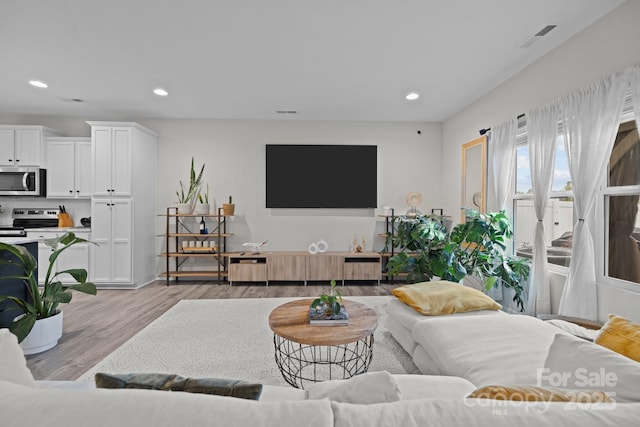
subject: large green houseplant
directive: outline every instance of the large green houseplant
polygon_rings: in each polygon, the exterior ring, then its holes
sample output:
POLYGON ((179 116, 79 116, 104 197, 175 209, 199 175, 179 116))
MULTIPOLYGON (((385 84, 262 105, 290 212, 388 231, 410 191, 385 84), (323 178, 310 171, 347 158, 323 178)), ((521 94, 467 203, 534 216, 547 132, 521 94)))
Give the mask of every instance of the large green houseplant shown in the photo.
MULTIPOLYGON (((93 243, 76 236, 73 232, 68 232, 63 235, 55 238, 44 240, 44 243, 52 249, 43 286, 39 287, 36 267, 37 262, 33 255, 23 245, 14 245, 0 242, 0 251, 7 251, 14 255, 14 259, 0 259, 0 263, 16 266, 21 272, 20 274, 2 277, 0 279, 14 279, 23 280, 30 298, 26 299, 5 295, 0 295, 0 301, 11 300, 18 306, 12 309, 21 310, 23 315, 13 322, 9 328, 17 337, 19 342, 23 341, 31 331, 37 320, 48 318, 57 314, 59 304, 69 303, 72 298, 72 289, 89 294, 96 295, 97 291, 95 285, 87 280, 87 271, 83 269, 70 269, 57 272, 53 272, 53 266, 60 255, 71 246, 81 243, 93 243), (69 275, 77 282, 73 284, 63 284, 60 280, 62 275, 69 275)), ((0 282, 0 294, 2 286, 0 282)))
POLYGON ((388 235, 388 244, 392 244, 399 250, 398 254, 390 258, 387 266, 389 274, 394 275, 403 272, 408 273, 408 281, 412 283, 429 280, 435 275, 444 280, 458 282, 468 276, 474 276, 482 279, 487 290, 499 284, 514 291, 513 300, 522 312, 524 308, 522 284, 527 280, 530 270, 530 264, 528 259, 506 255, 506 245, 513 233, 509 218, 502 212, 493 212, 485 214, 470 210, 467 214, 468 221, 457 225, 448 233, 435 217, 422 217, 413 219, 399 218, 395 224, 396 233, 388 235))
POLYGON ((393 226, 394 232, 388 232, 385 251, 389 251, 392 246, 400 251, 388 261, 387 268, 389 273, 395 275, 401 272, 407 273, 407 281, 413 283, 431 280, 434 275, 434 266, 433 261, 439 257, 448 237, 447 230, 437 216, 420 214, 413 216, 400 216, 395 218, 393 226))

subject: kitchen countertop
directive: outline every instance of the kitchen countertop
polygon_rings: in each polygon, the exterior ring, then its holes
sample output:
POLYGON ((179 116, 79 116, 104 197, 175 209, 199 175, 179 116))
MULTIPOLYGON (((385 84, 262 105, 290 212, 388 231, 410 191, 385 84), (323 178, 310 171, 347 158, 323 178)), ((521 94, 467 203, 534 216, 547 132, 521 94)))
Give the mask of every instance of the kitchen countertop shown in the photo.
POLYGON ((16 245, 18 244, 37 243, 39 239, 31 237, 0 237, 0 242, 8 244, 16 245))
POLYGON ((27 233, 34 232, 60 232, 71 231, 75 233, 80 232, 91 232, 91 227, 84 227, 80 226, 80 227, 59 227, 37 228, 33 228, 25 229, 27 233))

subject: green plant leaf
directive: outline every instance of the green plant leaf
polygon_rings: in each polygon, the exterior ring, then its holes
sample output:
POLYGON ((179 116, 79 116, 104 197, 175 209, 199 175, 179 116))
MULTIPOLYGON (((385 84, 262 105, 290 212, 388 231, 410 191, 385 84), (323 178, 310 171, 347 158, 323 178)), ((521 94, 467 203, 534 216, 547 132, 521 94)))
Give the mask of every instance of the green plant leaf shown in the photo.
POLYGON ((310 307, 314 309, 322 302, 321 298, 317 298, 313 300, 310 307))
POLYGON ((43 301, 56 305, 62 303, 67 303, 71 301, 72 297, 72 296, 71 292, 63 291, 61 292, 57 292, 53 294, 49 295, 43 297, 43 301))
POLYGON ((64 270, 56 273, 56 277, 64 274, 68 274, 72 276, 76 282, 82 283, 86 283, 88 272, 84 269, 67 269, 69 270, 64 270))
POLYGON ((340 312, 341 306, 337 301, 334 301, 330 306, 331 312, 335 314, 337 314, 340 312))
POLYGON ((32 329, 37 319, 36 314, 32 313, 27 313, 19 319, 14 321, 9 327, 10 332, 14 334, 18 339, 19 343, 23 341, 32 329))
MULTIPOLYGON (((66 289, 74 290, 88 294, 95 295, 97 294, 97 290, 96 285, 90 282, 83 282, 85 283, 80 283, 66 286, 66 289)), ((85 274, 86 276, 86 271, 85 274)))
POLYGON ((495 286, 498 280, 498 277, 492 276, 490 277, 486 277, 485 280, 485 290, 489 290, 495 286))

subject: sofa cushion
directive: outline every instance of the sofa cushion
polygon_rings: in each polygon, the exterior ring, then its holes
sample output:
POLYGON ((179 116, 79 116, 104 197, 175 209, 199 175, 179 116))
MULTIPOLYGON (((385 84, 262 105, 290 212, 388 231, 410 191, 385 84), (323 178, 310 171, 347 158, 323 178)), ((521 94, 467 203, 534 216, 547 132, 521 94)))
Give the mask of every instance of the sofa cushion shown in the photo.
POLYGON ((600 331, 595 329, 589 329, 585 327, 565 320, 559 319, 551 319, 549 320, 545 320, 545 323, 552 325, 575 336, 592 341, 597 337, 600 331))
POLYGON ((408 305, 423 315, 435 316, 449 314, 482 310, 500 310, 502 306, 480 291, 448 281, 431 281, 397 287, 391 291, 399 300, 408 305))
POLYGON ((216 425, 223 426, 297 426, 328 427, 334 425, 329 400, 316 400, 273 402, 264 402, 241 399, 231 399, 222 396, 134 389, 60 390, 29 388, 14 384, 0 381, 0 407, 2 411, 2 420, 20 420, 15 426, 61 427, 102 427, 125 426, 149 427, 202 426, 216 425))
POLYGON ((571 403, 549 402, 509 402, 489 401, 482 399, 447 400, 437 399, 418 399, 371 405, 358 405, 336 402, 331 402, 336 427, 400 426, 405 427, 443 426, 490 427, 534 426, 539 427, 600 427, 604 426, 629 427, 637 427, 639 419, 640 403, 618 404, 609 403, 589 405, 578 405, 571 403))
POLYGON ((474 385, 466 379, 450 376, 397 374, 392 376, 398 386, 402 400, 407 400, 431 398, 459 400, 466 396, 475 389, 474 385))
POLYGON ((400 400, 400 393, 397 385, 392 376, 386 371, 364 373, 345 380, 336 380, 320 382, 313 384, 306 388, 308 399, 321 399, 326 398, 335 401, 357 404, 366 404, 391 402, 400 400))
POLYGON ((608 320, 601 329, 599 334, 595 339, 595 343, 606 347, 635 361, 640 362, 640 324, 631 322, 629 320, 614 314, 609 314, 608 320))
POLYGON ((101 388, 122 389, 122 388, 145 389, 210 394, 258 400, 262 391, 262 385, 249 383, 244 381, 214 378, 185 378, 172 374, 143 373, 117 374, 96 373, 95 378, 96 387, 101 388))
POLYGON ((634 361, 602 346, 575 337, 564 335, 556 335, 549 349, 543 370, 538 371, 537 385, 575 389, 602 390, 617 402, 640 402, 640 363, 634 361))
POLYGON ((35 387, 36 385, 32 374, 27 366, 23 351, 19 344, 16 336, 9 331, 9 329, 3 328, 0 332, 0 381, 7 381, 29 387, 35 387))
POLYGON ((605 392, 594 390, 573 390, 549 387, 540 387, 528 385, 490 385, 474 390, 468 397, 473 398, 527 402, 571 402, 583 404, 586 403, 613 403, 613 400, 609 398, 605 392))
POLYGON ((559 330, 539 319, 527 315, 505 314, 504 315, 464 317, 451 316, 431 317, 414 325, 413 336, 437 366, 439 374, 463 377, 479 387, 494 384, 536 384, 538 370, 543 368, 549 347, 559 330))

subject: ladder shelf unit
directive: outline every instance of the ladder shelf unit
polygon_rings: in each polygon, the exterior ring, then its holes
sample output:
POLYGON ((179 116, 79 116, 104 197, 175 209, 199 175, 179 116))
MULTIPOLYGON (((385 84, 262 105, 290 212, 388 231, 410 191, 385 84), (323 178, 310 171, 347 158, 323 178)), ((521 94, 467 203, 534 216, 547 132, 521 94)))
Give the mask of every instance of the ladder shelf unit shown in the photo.
POLYGON ((163 275, 166 279, 166 284, 169 285, 172 278, 177 281, 181 278, 212 278, 219 284, 228 278, 228 254, 226 248, 226 239, 234 234, 227 232, 227 216, 223 214, 223 209, 219 208, 217 214, 199 214, 195 213, 187 214, 178 213, 178 207, 168 207, 165 214, 160 215, 165 217, 165 232, 163 236, 165 240, 165 251, 159 255, 165 258, 165 271, 163 275), (184 263, 191 258, 200 260, 209 259, 213 265, 205 270, 184 270, 184 263), (197 231, 198 223, 197 218, 214 220, 208 222, 213 228, 204 234, 197 231), (188 240, 202 243, 198 246, 190 246, 188 240), (195 217, 194 223, 188 220, 195 217))

